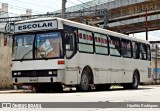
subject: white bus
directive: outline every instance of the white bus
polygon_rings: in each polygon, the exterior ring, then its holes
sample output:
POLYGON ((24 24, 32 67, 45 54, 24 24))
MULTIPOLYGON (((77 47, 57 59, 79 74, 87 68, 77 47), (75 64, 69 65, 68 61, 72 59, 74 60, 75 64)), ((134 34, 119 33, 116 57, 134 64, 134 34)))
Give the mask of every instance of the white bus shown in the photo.
POLYGON ((126 35, 111 31, 87 25, 63 19, 59 18, 46 18, 42 19, 35 19, 22 21, 15 23, 15 28, 13 44, 13 60, 12 71, 13 83, 17 85, 26 85, 33 86, 37 92, 44 92, 49 90, 53 90, 62 91, 64 86, 76 87, 79 91, 87 91, 94 88, 100 90, 109 89, 111 85, 116 83, 121 85, 125 88, 129 88, 136 89, 140 83, 146 82, 149 78, 151 71, 150 72, 151 59, 151 55, 149 42, 130 37, 126 35))

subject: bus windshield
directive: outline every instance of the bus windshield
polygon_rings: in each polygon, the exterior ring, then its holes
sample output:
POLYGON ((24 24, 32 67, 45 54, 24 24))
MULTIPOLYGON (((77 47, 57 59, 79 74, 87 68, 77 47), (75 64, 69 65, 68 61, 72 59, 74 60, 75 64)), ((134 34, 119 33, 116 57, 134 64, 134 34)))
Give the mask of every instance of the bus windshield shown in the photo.
POLYGON ((40 59, 53 58, 57 58, 62 56, 62 41, 60 32, 44 32, 46 33, 32 34, 26 34, 16 35, 14 39, 13 50, 13 60, 17 60, 34 59, 40 59))

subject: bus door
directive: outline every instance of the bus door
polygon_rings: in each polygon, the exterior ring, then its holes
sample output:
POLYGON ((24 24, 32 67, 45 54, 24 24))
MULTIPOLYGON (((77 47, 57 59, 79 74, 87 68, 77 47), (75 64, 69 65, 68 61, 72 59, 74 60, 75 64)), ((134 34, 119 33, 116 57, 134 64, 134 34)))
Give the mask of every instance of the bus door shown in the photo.
POLYGON ((76 52, 76 34, 73 32, 68 32, 70 31, 64 33, 65 39, 65 43, 66 53, 65 51, 66 58, 65 62, 66 66, 66 70, 65 83, 68 84, 77 84, 78 82, 78 73, 79 75, 78 71, 79 73, 78 69, 79 70, 77 66, 78 66, 78 61, 79 57, 75 56, 76 52))

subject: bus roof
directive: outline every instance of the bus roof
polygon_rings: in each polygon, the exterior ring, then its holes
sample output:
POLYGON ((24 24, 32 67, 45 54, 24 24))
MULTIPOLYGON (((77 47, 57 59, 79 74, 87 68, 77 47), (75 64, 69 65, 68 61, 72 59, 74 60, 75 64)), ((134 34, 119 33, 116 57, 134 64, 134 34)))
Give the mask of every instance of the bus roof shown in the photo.
POLYGON ((129 36, 124 34, 108 30, 97 27, 84 24, 69 20, 60 18, 58 17, 51 17, 47 18, 43 18, 33 19, 21 21, 15 23, 15 25, 20 24, 34 22, 40 21, 44 21, 57 20, 58 22, 59 23, 60 23, 71 26, 76 27, 78 28, 87 30, 95 32, 109 35, 118 37, 120 38, 129 39, 133 41, 137 41, 149 44, 149 42, 144 40, 139 39, 132 37, 129 36))

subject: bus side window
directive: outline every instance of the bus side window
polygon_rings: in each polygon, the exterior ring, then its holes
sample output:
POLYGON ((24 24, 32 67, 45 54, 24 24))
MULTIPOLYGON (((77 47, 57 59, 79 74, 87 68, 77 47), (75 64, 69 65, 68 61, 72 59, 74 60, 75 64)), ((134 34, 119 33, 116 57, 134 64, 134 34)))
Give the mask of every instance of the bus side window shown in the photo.
POLYGON ((133 55, 132 53, 134 59, 139 59, 140 57, 139 44, 139 43, 133 41, 132 44, 132 51, 133 55))
POLYGON ((147 58, 147 48, 146 44, 141 43, 140 46, 140 57, 142 60, 146 60, 147 58))
POLYGON ((79 41, 78 44, 78 50, 83 53, 89 53, 93 54, 94 53, 93 42, 93 33, 91 31, 87 31, 82 29, 78 29, 78 37, 79 41))
POLYGON ((147 45, 147 58, 150 62, 151 59, 151 56, 150 45, 147 45))
POLYGON ((121 55, 124 57, 132 57, 131 50, 131 41, 123 39, 121 39, 121 55))
POLYGON ((73 32, 65 32, 64 36, 65 34, 65 42, 66 52, 66 56, 67 58, 71 58, 73 55, 75 51, 76 47, 75 43, 76 43, 75 37, 75 33, 73 32))
POLYGON ((117 56, 121 56, 120 42, 120 39, 116 37, 110 36, 108 37, 109 41, 109 47, 110 55, 117 56))
POLYGON ((108 55, 108 40, 107 36, 102 34, 94 33, 95 39, 95 53, 98 54, 108 55))

